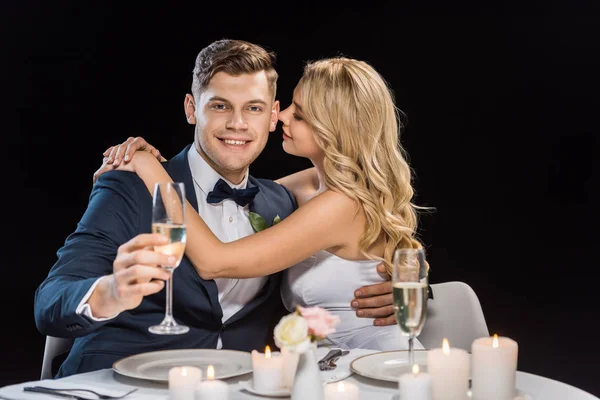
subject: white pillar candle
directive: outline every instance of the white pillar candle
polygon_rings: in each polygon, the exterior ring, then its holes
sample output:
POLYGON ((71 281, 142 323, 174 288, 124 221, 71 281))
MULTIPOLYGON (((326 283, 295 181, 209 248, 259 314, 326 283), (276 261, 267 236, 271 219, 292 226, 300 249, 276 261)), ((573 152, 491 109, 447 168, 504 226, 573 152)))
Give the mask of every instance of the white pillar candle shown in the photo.
POLYGON ((283 356, 272 354, 269 346, 266 346, 264 354, 260 353, 255 350, 252 351, 253 379, 253 386, 255 390, 262 392, 267 392, 280 390, 283 386, 283 356))
POLYGON ((326 384, 324 392, 324 400, 359 400, 359 391, 358 387, 354 384, 350 382, 343 382, 341 381, 337 383, 326 384))
POLYGON ((293 383, 299 359, 299 354, 291 351, 288 348, 284 347, 281 350, 283 369, 282 373, 283 375, 283 386, 291 390, 293 386, 293 383))
POLYGON ((445 337, 441 348, 430 349, 427 353, 427 368, 432 380, 432 400, 462 400, 466 399, 469 386, 470 362, 468 353, 464 349, 453 348, 451 349, 445 337))
POLYGON ((401 400, 432 400, 432 378, 430 374, 426 372, 419 372, 419 368, 417 364, 415 364, 412 369, 412 373, 405 373, 400 376, 399 381, 399 392, 401 400))
POLYGON ((168 377, 168 383, 170 398, 172 400, 194 400, 194 389, 197 382, 202 379, 202 371, 198 368, 190 366, 183 366, 179 367, 174 367, 169 370, 168 377))
POLYGON ((210 364, 207 369, 207 379, 200 381, 196 384, 195 391, 195 400, 228 400, 228 385, 223 381, 214 379, 214 367, 210 364))
POLYGON ((471 349, 472 355, 472 400, 512 400, 516 394, 516 375, 518 355, 518 345, 516 341, 506 337, 499 337, 495 334, 493 338, 489 337, 479 338, 473 341, 471 349))

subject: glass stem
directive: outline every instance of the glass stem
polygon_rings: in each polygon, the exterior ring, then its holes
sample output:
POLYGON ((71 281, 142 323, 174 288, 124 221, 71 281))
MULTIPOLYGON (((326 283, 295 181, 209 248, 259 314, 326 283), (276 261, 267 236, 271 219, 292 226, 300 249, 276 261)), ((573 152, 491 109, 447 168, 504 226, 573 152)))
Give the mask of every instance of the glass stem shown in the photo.
POLYGON ((412 371, 412 367, 414 364, 413 344, 413 336, 410 336, 408 340, 409 348, 409 367, 412 371))
POLYGON ((172 308, 172 283, 173 273, 171 270, 169 280, 166 280, 166 309, 165 320, 168 321, 172 321, 173 319, 172 308))

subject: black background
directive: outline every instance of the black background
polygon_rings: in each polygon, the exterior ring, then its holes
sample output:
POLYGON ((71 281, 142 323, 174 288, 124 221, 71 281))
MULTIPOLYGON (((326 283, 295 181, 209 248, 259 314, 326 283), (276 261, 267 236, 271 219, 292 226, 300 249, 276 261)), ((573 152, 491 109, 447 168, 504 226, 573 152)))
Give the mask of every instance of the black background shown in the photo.
MULTIPOLYGON (((235 38, 255 42, 278 52, 279 99, 287 106, 305 60, 341 54, 369 61, 388 80, 408 121, 402 140, 415 172, 416 204, 435 207, 437 211, 421 218, 421 233, 433 269, 432 282, 459 280, 469 283, 479 295, 491 331, 519 341, 519 370, 560 380, 600 396, 599 372, 598 305, 594 276, 598 263, 595 253, 598 193, 597 117, 600 62, 599 7, 597 2, 456 3, 452 2, 366 2, 360 7, 344 2, 245 2, 165 3, 151 6, 149 2, 42 2, 2 1, 2 46, 3 130, 2 217, 6 241, 2 293, 2 385, 39 379, 44 342, 33 321, 33 293, 56 260, 56 253, 85 210, 94 174, 107 147, 140 134, 170 158, 193 139, 193 128, 184 121, 183 100, 190 87, 192 66, 199 50, 216 39, 235 38)), ((287 155, 281 150, 281 131, 278 126, 262 156, 250 167, 254 176, 274 179, 311 165, 307 161, 287 155)))

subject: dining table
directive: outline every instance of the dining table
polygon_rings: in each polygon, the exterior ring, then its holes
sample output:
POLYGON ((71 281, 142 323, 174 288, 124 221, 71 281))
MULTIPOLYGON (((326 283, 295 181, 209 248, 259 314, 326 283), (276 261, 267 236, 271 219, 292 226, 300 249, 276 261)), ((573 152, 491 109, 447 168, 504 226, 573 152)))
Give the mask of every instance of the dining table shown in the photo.
MULTIPOLYGON (((123 399, 130 400, 170 399, 168 383, 136 378, 119 373, 113 367, 90 372, 77 374, 62 378, 31 381, 10 385, 0 388, 0 399, 7 400, 42 400, 61 399, 51 394, 36 393, 24 391, 24 387, 36 386, 44 386, 56 388, 87 388, 106 394, 121 394, 133 389, 138 389, 123 399)), ((339 381, 352 384, 358 387, 361 400, 407 400, 399 398, 399 391, 397 383, 372 378, 359 374, 352 370, 352 361, 365 356, 378 352, 374 350, 360 349, 352 349, 349 354, 338 361, 338 370, 326 375, 330 383, 334 385, 339 381)), ((542 376, 522 371, 516 371, 517 400, 600 400, 599 398, 574 386, 542 376)), ((254 394, 245 389, 244 383, 248 382, 252 377, 252 372, 223 380, 228 384, 228 400, 254 400, 272 398, 254 394)), ((93 396, 85 396, 90 399, 98 398, 93 396)))

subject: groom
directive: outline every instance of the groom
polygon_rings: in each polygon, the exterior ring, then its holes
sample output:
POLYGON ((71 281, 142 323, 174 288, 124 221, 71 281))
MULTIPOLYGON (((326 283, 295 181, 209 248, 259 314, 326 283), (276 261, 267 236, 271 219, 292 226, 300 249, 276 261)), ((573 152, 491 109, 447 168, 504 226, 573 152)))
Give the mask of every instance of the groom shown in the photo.
MULTIPOLYGON (((155 265, 173 265, 168 257, 149 250, 162 239, 150 233, 152 199, 143 182, 135 174, 122 171, 110 171, 101 176, 93 188, 87 209, 76 229, 58 252, 58 260, 36 291, 34 308, 37 327, 45 335, 75 338, 72 348, 56 377, 111 367, 114 362, 125 356, 151 351, 170 349, 218 348, 244 350, 261 349, 272 340, 272 328, 284 311, 281 303, 279 289, 281 273, 259 278, 203 280, 186 256, 174 271, 173 316, 191 330, 181 335, 155 335, 148 332, 148 327, 161 321, 165 311, 164 281, 170 276, 155 265)), ((204 48, 197 57, 193 78, 192 95, 187 95, 184 104, 189 123, 195 124, 194 142, 163 165, 174 180, 185 182, 186 197, 219 239, 226 242, 252 234, 253 230, 247 216, 249 211, 259 214, 267 221, 287 217, 297 206, 294 197, 281 185, 249 176, 248 168, 265 147, 269 132, 275 130, 280 105, 275 99, 277 74, 273 66, 274 56, 259 46, 242 41, 220 40, 204 48), (219 185, 223 178, 228 185, 219 185)), ((376 311, 389 313, 390 305, 386 303, 376 311)), ((370 299, 375 303, 384 297, 380 296, 370 299)), ((367 287, 360 291, 380 290, 367 287)), ((362 312, 374 312, 370 307, 362 312)))

